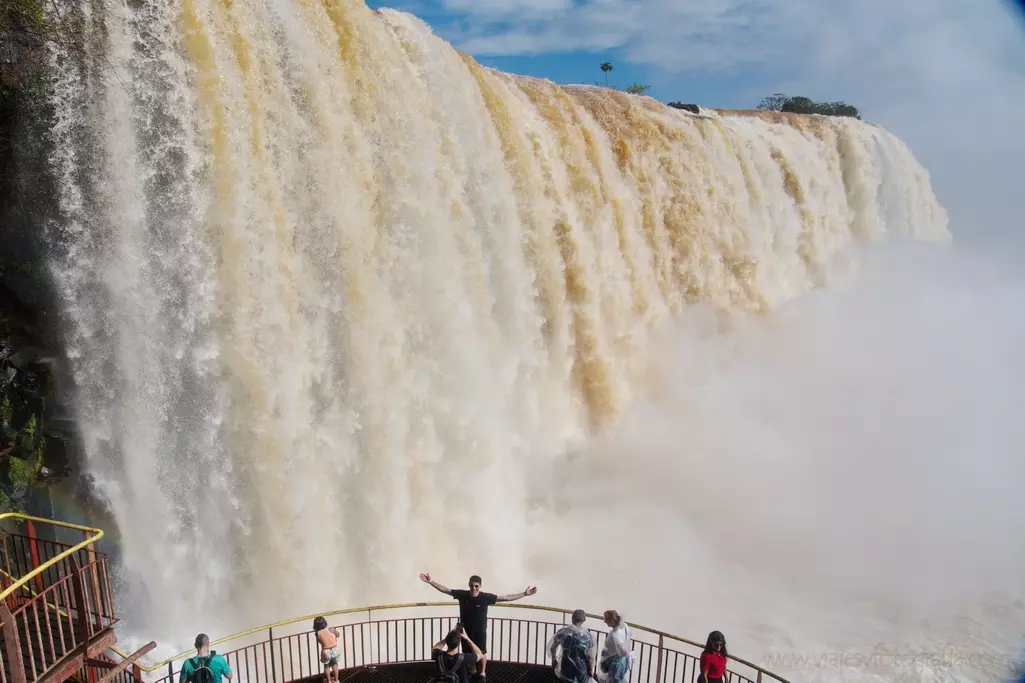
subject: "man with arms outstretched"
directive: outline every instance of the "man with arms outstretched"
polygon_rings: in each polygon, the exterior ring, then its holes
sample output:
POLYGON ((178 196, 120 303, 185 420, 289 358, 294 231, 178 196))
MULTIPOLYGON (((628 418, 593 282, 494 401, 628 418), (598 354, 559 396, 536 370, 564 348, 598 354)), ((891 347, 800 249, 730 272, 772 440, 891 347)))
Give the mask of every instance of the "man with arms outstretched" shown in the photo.
MULTIPOLYGON (((469 590, 450 589, 432 580, 429 574, 423 572, 419 578, 441 592, 451 596, 460 602, 460 621, 468 637, 479 647, 482 652, 486 653, 487 614, 488 606, 501 602, 514 601, 534 594, 538 591, 536 587, 530 586, 520 593, 499 596, 494 594, 481 592, 482 579, 476 575, 469 577, 469 590)), ((463 652, 470 652, 469 644, 463 641, 463 652)))

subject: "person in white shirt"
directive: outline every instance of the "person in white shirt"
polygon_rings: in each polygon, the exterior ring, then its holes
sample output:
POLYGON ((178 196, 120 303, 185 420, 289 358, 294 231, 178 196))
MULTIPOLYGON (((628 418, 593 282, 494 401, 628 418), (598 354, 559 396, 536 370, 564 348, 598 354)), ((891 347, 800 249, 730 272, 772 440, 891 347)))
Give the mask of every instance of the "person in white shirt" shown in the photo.
POLYGON ((628 625, 621 615, 615 610, 606 610, 603 615, 605 624, 612 629, 607 635, 599 662, 599 673, 598 678, 601 683, 624 683, 627 679, 634 662, 635 656, 632 650, 632 642, 628 625))

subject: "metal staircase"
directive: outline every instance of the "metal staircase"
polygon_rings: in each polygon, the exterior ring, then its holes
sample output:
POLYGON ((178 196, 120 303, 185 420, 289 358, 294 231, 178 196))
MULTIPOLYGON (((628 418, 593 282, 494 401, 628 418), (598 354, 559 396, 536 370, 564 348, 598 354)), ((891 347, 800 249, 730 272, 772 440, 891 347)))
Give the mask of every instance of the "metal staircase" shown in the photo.
POLYGON ((103 534, 102 530, 15 513, 0 514, 2 527, 16 526, 17 532, 0 529, 0 647, 1 654, 0 683, 60 683, 74 677, 86 683, 108 683, 123 673, 156 644, 151 643, 138 653, 118 663, 104 654, 117 642, 114 627, 117 623, 109 578, 107 554, 94 549, 103 534), (42 539, 37 532, 38 524, 80 533, 83 540, 73 545, 42 539))

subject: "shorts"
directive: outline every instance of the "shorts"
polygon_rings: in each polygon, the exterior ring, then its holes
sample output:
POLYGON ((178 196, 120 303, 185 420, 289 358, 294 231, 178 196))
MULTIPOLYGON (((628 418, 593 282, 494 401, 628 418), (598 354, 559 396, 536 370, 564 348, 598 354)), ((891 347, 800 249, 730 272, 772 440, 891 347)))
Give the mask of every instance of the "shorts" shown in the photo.
MULTIPOLYGON (((466 630, 466 634, 472 642, 478 646, 482 653, 487 653, 486 644, 486 629, 481 631, 474 631, 466 630)), ((462 651, 466 653, 474 652, 467 642, 463 641, 462 644, 462 651)))
POLYGON ((337 665, 341 655, 335 648, 328 648, 326 649, 322 649, 321 656, 321 662, 325 667, 335 665, 337 665))

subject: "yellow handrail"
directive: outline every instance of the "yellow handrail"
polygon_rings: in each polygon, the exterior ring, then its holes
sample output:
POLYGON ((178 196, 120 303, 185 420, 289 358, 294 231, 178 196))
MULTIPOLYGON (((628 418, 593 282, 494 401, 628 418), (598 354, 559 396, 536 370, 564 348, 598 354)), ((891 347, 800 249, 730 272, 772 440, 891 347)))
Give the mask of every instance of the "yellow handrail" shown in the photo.
MULTIPOLYGON (((355 613, 380 611, 418 607, 452 607, 454 602, 419 602, 360 607, 312 614, 281 621, 254 628, 211 641, 210 647, 271 629, 311 620, 318 616, 329 617, 355 613)), ((631 622, 627 622, 631 628, 703 649, 705 644, 631 622)), ((568 615, 575 610, 538 605, 497 603, 494 607, 552 612, 568 615)), ((191 648, 150 667, 137 664, 141 670, 150 673, 162 668, 173 662, 194 655, 195 649, 191 648)), ((780 676, 746 660, 730 655, 729 659, 749 667, 782 683, 790 683, 780 676)), ((603 620, 604 616, 587 613, 588 618, 603 620)))
POLYGON ((49 568, 79 551, 99 541, 105 535, 102 530, 49 519, 41 518, 14 512, 0 514, 0 522, 10 518, 47 524, 93 534, 93 536, 66 550, 40 565, 19 579, 11 586, 0 593, 0 601, 4 600, 17 590, 49 568))

